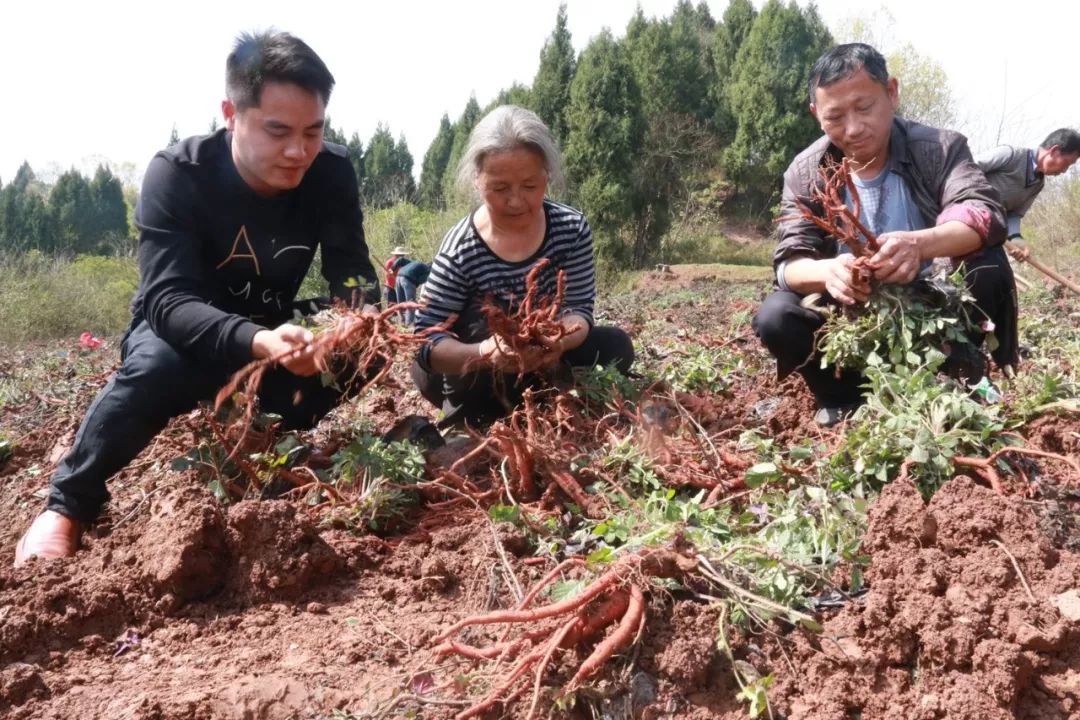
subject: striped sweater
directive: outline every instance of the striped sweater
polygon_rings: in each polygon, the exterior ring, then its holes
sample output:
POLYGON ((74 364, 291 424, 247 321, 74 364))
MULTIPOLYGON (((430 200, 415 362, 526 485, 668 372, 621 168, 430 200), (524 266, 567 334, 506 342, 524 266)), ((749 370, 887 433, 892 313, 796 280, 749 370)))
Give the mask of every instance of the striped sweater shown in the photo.
MULTIPOLYGON (((460 221, 447 233, 432 263, 432 269, 425 288, 426 307, 418 312, 416 330, 422 330, 445 322, 451 315, 474 316, 486 298, 490 297, 512 310, 525 294, 525 277, 539 259, 548 258, 552 261, 539 275, 540 296, 555 295, 558 269, 566 272, 566 291, 563 307, 564 313, 575 313, 585 317, 592 326, 595 295, 595 271, 591 231, 583 213, 568 206, 545 199, 546 234, 536 253, 521 262, 509 262, 496 256, 478 234, 471 214, 460 221)), ((446 334, 433 334, 430 346, 444 338, 446 334)), ((459 328, 456 324, 452 329, 457 333, 459 328)))

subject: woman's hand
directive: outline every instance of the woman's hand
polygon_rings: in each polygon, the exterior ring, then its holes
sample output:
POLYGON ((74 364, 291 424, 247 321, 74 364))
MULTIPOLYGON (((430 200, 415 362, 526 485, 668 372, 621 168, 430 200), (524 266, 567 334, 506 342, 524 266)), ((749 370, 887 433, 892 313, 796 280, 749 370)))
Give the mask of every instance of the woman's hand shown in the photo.
POLYGON ((478 355, 483 363, 498 371, 523 374, 551 366, 557 363, 563 351, 560 344, 557 340, 545 345, 528 345, 517 350, 510 348, 499 336, 491 336, 478 344, 478 355))

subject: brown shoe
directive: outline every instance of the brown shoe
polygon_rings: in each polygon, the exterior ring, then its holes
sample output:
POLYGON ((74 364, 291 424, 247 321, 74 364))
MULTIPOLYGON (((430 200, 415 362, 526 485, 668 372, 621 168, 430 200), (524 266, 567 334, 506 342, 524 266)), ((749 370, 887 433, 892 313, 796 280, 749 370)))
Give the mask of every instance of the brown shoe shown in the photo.
POLYGON ((15 567, 24 564, 32 555, 43 559, 73 556, 77 550, 82 529, 82 524, 54 511, 46 510, 36 518, 17 544, 15 556, 15 567))

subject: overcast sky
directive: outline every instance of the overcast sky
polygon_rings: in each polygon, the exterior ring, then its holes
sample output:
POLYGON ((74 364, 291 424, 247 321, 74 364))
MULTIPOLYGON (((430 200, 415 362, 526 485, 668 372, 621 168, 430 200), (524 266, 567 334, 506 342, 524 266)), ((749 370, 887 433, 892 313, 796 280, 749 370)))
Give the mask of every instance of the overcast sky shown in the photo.
MULTIPOLYGON (((165 4, 108 0, 81 3, 8 2, 0 12, 0 66, 4 71, 0 114, 0 181, 9 182, 24 159, 46 180, 72 165, 89 173, 101 158, 127 169, 127 179, 138 177, 152 155, 166 143, 174 123, 181 136, 205 133, 213 117, 220 115, 225 58, 238 31, 273 26, 302 37, 324 58, 338 82, 328 110, 334 125, 367 141, 381 121, 396 135, 404 133, 418 168, 444 111, 456 118, 473 92, 482 106, 515 81, 531 83, 541 47, 553 28, 559 0, 403 0, 333 4, 238 0, 165 4)), ((1080 126, 1080 96, 1072 82, 1076 61, 1072 30, 1080 19, 1080 6, 1061 0, 1030 0, 997 17, 988 9, 998 4, 963 0, 889 0, 883 3, 895 20, 891 41, 908 42, 943 65, 960 106, 960 113, 975 150, 994 144, 1000 124, 1002 142, 1036 145, 1049 130, 1062 125, 1080 126)), ((639 1, 647 15, 667 16, 676 0, 567 0, 570 31, 578 51, 605 25, 620 36, 639 1)), ((875 8, 845 0, 822 0, 817 6, 832 29, 858 7, 875 8)), ((709 0, 714 17, 721 18, 728 0, 709 0)))

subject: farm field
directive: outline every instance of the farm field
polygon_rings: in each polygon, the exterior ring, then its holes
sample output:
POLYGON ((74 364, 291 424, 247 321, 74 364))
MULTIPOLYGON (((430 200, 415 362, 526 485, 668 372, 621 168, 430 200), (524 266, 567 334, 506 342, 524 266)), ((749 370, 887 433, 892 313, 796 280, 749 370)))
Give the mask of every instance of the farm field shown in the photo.
POLYGON ((313 431, 285 436, 254 429, 231 459, 201 410, 175 420, 136 461, 111 482, 112 500, 75 558, 11 568, 15 541, 42 505, 52 469, 66 450, 86 407, 117 363, 116 337, 93 349, 75 339, 8 349, 0 363, 0 715, 11 718, 423 718, 478 717, 892 719, 1080 718, 1080 301, 1041 286, 1021 294, 1021 340, 1029 351, 1016 378, 991 377, 1003 398, 992 403, 935 374, 927 356, 869 367, 872 399, 852 420, 829 430, 815 426, 813 399, 797 376, 777 383, 772 362, 750 329, 750 318, 769 287, 766 272, 730 267, 677 267, 640 276, 633 287, 602 298, 597 322, 618 324, 636 337, 638 378, 597 369, 535 395, 514 415, 479 434, 447 433, 445 445, 385 433, 407 414, 435 417, 410 384, 405 354, 384 381, 333 413, 313 431))

